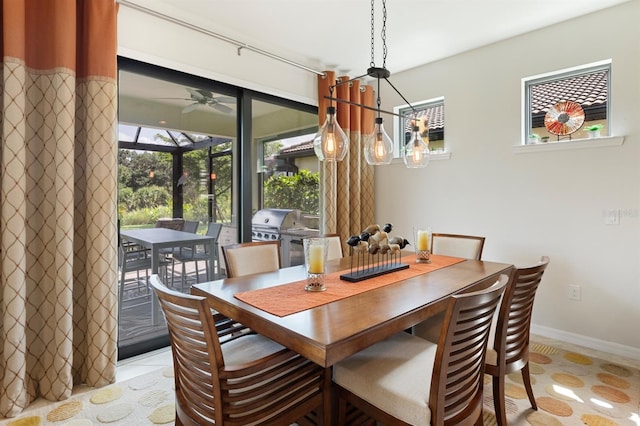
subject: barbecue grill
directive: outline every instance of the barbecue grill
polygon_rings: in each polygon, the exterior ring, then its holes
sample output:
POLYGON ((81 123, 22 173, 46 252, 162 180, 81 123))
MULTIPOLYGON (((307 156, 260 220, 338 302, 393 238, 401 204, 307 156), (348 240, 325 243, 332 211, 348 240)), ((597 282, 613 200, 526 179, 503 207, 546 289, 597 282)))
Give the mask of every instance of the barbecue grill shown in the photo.
POLYGON ((255 213, 252 219, 252 241, 280 241, 282 266, 285 267, 304 263, 304 257, 302 251, 302 238, 320 235, 318 229, 311 229, 307 227, 303 216, 300 210, 292 209, 276 209, 268 208, 259 210, 255 213))

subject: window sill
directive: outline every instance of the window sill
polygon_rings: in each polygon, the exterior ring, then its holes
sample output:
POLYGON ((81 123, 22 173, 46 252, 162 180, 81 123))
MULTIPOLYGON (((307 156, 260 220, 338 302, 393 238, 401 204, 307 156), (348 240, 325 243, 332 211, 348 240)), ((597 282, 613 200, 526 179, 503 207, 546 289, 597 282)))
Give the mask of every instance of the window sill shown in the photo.
MULTIPOLYGON (((437 153, 433 153, 429 155, 429 161, 449 160, 451 156, 451 152, 439 152, 437 153)), ((392 164, 404 164, 402 157, 395 157, 392 161, 391 165, 392 164)))
POLYGON ((604 137, 589 139, 581 139, 566 141, 521 145, 512 146, 512 151, 517 154, 524 153, 546 151, 571 150, 576 149, 594 148, 620 146, 623 144, 624 138, 623 136, 606 136, 604 137))

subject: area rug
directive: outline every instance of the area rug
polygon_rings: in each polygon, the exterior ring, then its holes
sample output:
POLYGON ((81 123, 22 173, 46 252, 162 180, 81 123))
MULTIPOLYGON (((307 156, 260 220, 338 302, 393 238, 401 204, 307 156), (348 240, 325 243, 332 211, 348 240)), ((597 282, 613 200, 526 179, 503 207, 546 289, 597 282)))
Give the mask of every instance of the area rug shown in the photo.
MULTIPOLYGON (((640 370, 576 352, 568 351, 544 344, 532 342, 530 349, 530 369, 532 385, 538 408, 535 412, 531 407, 519 372, 511 374, 506 378, 506 412, 509 425, 553 426, 558 425, 587 425, 591 426, 640 425, 640 370)), ((484 426, 490 426, 497 424, 494 412, 491 378, 485 375, 484 408, 484 426)))
POLYGON ((122 382, 85 392, 81 391, 76 395, 65 401, 50 404, 38 409, 28 409, 26 413, 15 419, 0 420, 0 425, 15 426, 37 426, 41 425, 76 426, 107 425, 112 426, 173 425, 175 421, 174 388, 173 367, 169 366, 122 382))
MULTIPOLYGON (((506 380, 506 403, 509 425, 525 425, 541 426, 574 425, 603 426, 627 425, 640 426, 640 370, 583 354, 577 351, 567 351, 546 344, 532 343, 530 368, 533 388, 538 407, 537 412, 531 408, 519 373, 510 374, 506 380)), ((175 419, 173 372, 171 365, 156 371, 119 383, 79 394, 66 401, 31 410, 15 419, 0 420, 0 425, 15 426, 56 425, 61 426, 116 425, 146 425, 173 424, 175 419)), ((493 426, 497 424, 494 412, 490 376, 485 376, 484 426, 493 426)))

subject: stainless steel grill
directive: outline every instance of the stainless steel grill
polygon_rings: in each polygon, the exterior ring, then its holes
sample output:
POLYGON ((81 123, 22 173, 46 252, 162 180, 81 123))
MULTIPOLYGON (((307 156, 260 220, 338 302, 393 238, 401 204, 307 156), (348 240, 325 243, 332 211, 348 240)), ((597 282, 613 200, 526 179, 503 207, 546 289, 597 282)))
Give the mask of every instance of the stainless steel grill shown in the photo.
POLYGON ((270 241, 279 240, 282 232, 295 228, 305 228, 304 220, 299 210, 289 209, 263 209, 256 212, 252 220, 252 241, 270 241))
POLYGON ((313 236, 320 234, 317 229, 311 229, 307 227, 303 216, 299 210, 293 209, 261 209, 255 213, 252 219, 252 241, 273 241, 280 240, 281 246, 281 254, 282 266, 285 267, 304 263, 304 257, 302 251, 302 238, 313 236))

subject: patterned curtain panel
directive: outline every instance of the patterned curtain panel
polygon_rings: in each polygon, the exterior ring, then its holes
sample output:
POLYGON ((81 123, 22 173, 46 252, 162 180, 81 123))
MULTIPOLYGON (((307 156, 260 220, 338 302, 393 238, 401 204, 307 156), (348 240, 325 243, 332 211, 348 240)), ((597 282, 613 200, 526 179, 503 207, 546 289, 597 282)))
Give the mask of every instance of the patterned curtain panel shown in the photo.
MULTIPOLYGON (((336 107, 337 121, 350 139, 348 156, 341 162, 320 162, 321 180, 321 190, 322 232, 327 233, 338 233, 344 242, 350 235, 357 234, 374 222, 374 176, 373 167, 364 160, 363 145, 365 134, 372 134, 374 125, 374 111, 350 104, 334 101, 332 105, 336 107)), ((334 97, 351 102, 374 107, 373 87, 360 85, 358 80, 338 85, 333 92, 334 97)), ((318 76, 319 123, 321 127, 326 118, 326 109, 331 102, 324 97, 330 95, 329 87, 339 82, 347 82, 349 77, 339 77, 336 81, 335 72, 325 70, 324 75, 318 76)), ((348 253, 346 247, 343 242, 343 253, 348 253)))
POLYGON ((117 6, 113 0, 0 0, 2 75, 0 82, 0 352, 0 417, 14 417, 39 396, 55 402, 70 397, 74 385, 102 386, 114 382, 117 357, 117 282, 116 235, 117 127, 116 42, 117 6))

